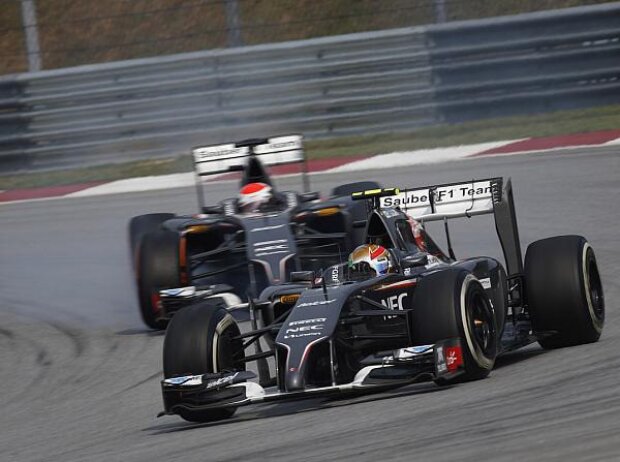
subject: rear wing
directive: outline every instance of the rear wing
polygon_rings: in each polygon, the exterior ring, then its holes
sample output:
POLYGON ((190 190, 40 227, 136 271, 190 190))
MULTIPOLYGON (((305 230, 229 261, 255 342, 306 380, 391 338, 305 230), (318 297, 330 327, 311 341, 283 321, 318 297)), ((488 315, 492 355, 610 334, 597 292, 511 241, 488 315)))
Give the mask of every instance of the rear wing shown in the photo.
POLYGON ((245 183, 257 181, 271 183, 264 167, 298 163, 302 164, 301 169, 304 191, 309 191, 306 159, 303 147, 303 139, 301 135, 285 135, 263 139, 252 139, 225 144, 197 147, 192 149, 198 197, 200 208, 204 208, 203 178, 208 176, 238 171, 244 172, 243 181, 245 183))
POLYGON ((371 190, 352 194, 352 199, 367 199, 372 208, 398 208, 416 220, 426 222, 488 214, 494 215, 497 234, 505 257, 508 277, 520 277, 523 272, 523 263, 516 217, 511 180, 500 178, 485 179, 429 186, 419 188, 371 190))
POLYGON ((492 213, 494 209, 494 196, 497 202, 501 200, 503 178, 494 178, 493 179, 473 181, 465 183, 455 183, 411 189, 400 189, 398 194, 380 198, 380 207, 398 207, 413 218, 419 221, 435 221, 450 218, 464 217, 492 213))
POLYGON ((264 139, 248 140, 232 143, 192 148, 192 152, 196 174, 200 176, 204 176, 225 173, 231 171, 239 171, 246 166, 248 157, 253 156, 257 157, 264 166, 271 166, 294 163, 301 163, 305 161, 301 135, 288 135, 264 139))

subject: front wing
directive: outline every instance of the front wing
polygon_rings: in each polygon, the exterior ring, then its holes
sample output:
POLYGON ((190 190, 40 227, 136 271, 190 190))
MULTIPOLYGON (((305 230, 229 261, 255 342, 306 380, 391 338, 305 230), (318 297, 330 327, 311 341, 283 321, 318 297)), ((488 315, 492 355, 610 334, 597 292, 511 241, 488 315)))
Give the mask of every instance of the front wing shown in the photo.
POLYGON ((320 387, 308 388, 298 391, 268 391, 257 383, 249 380, 257 378, 253 372, 246 371, 182 376, 165 379, 161 382, 164 410, 158 416, 178 414, 182 410, 204 411, 214 409, 245 406, 250 404, 280 401, 289 401, 363 391, 377 391, 383 389, 403 386, 418 382, 441 379, 451 380, 464 372, 463 352, 460 339, 456 338, 442 341, 432 345, 415 346, 394 351, 391 355, 377 356, 375 362, 371 359, 368 363, 379 362, 364 366, 349 383, 320 387))

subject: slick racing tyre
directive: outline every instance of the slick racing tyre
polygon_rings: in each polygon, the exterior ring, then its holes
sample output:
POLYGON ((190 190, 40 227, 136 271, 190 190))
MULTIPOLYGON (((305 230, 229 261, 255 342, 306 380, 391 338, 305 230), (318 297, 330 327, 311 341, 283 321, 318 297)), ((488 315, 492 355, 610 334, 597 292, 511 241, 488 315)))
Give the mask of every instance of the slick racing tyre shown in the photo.
POLYGON ((134 217, 130 220, 128 228, 130 252, 132 267, 135 269, 137 262, 137 256, 136 251, 143 236, 147 233, 155 230, 164 222, 174 217, 175 215, 171 213, 153 213, 134 217))
MULTIPOLYGON (((229 311, 210 302, 206 301, 181 309, 172 319, 167 329, 164 342, 163 355, 163 368, 165 378, 183 375, 195 375, 207 373, 215 373, 224 371, 245 370, 243 343, 241 339, 233 339, 241 333, 238 326, 229 311)), ((179 411, 179 415, 186 420, 193 422, 205 422, 230 418, 235 412, 237 408, 224 408, 199 411, 183 409, 179 411)))
MULTIPOLYGON (((416 344, 433 344, 446 339, 457 338, 461 340, 465 373, 451 381, 465 381, 485 378, 493 368, 498 350, 498 333, 496 316, 492 305, 485 291, 480 283, 473 275, 462 269, 451 268, 439 271, 423 277, 419 282, 414 296, 412 330, 416 344)), ((439 377, 435 382, 441 386, 452 382, 439 377)))
POLYGON ((167 321, 158 319, 156 301, 160 289, 175 288, 181 286, 179 256, 179 238, 176 233, 165 230, 157 230, 144 235, 137 250, 137 266, 136 270, 139 304, 142 317, 146 325, 154 329, 162 329, 166 327, 167 321))
POLYGON ((605 318, 605 305, 602 284, 593 250, 584 237, 569 235, 539 240, 529 245, 525 256, 525 277, 528 305, 534 331, 539 334, 539 342, 542 347, 548 349, 594 342, 598 340, 602 332, 605 318))

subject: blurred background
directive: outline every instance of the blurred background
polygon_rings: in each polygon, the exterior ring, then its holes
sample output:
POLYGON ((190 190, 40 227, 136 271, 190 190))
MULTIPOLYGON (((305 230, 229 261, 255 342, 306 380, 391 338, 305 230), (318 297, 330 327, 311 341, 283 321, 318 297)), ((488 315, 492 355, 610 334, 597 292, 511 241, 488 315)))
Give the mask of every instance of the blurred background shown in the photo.
POLYGON ((594 0, 309 0, 103 0, 0 0, 0 74, 28 71, 29 54, 39 55, 41 70, 202 50, 277 42, 343 34, 514 14, 605 2, 594 0), (28 28, 37 28, 39 50, 27 48, 28 28))
POLYGON ((191 171, 190 147, 299 131, 306 137, 309 157, 361 156, 395 151, 606 130, 620 127, 620 3, 585 0, 104 0, 0 0, 0 190, 24 187, 191 171))
MULTIPOLYGON (((0 373, 3 379, 0 420, 0 461, 221 460, 490 460, 593 460, 616 461, 620 452, 620 397, 616 372, 620 366, 619 263, 620 165, 620 2, 561 0, 0 0, 0 263, 0 373), (536 346, 507 356, 487 380, 447 388, 406 390, 400 396, 360 398, 356 404, 307 402, 244 412, 224 425, 190 425, 173 418, 154 419, 162 405, 160 391, 163 335, 145 330, 139 314, 127 237, 129 217, 152 212, 192 213, 197 210, 190 153, 191 146, 301 132, 310 160, 360 157, 399 151, 383 167, 312 176, 312 188, 326 193, 336 186, 369 178, 387 186, 408 186, 500 176, 513 178, 522 247, 540 238, 561 234, 584 234, 597 252, 609 311, 602 343, 544 352, 536 346), (419 149, 439 148, 424 154, 439 157, 459 145, 542 138, 544 154, 482 156, 452 163, 407 163, 419 149), (142 177, 174 173, 154 190, 78 197, 72 185, 105 189, 107 181, 130 177, 140 186, 153 180, 142 177), (587 140, 599 138, 599 146, 587 145, 587 140), (582 148, 560 149, 571 142, 582 148)), ((451 227, 456 256, 499 255, 492 222, 483 218, 451 227)), ((209 183, 206 192, 213 204, 236 191, 236 183, 209 183)), ((276 185, 283 190, 300 188, 299 177, 280 177, 276 185)))

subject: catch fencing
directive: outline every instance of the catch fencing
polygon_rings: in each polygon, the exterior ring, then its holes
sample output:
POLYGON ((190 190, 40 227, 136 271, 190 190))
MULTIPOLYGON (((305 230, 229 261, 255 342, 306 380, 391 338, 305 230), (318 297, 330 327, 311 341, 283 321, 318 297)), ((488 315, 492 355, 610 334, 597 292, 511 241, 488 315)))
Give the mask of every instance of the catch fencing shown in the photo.
POLYGON ((242 47, 14 75, 0 79, 0 172, 84 166, 187 154, 191 146, 299 131, 311 139, 410 130, 424 126, 610 104, 620 102, 620 2, 608 4, 482 20, 354 34, 275 44, 242 47))

